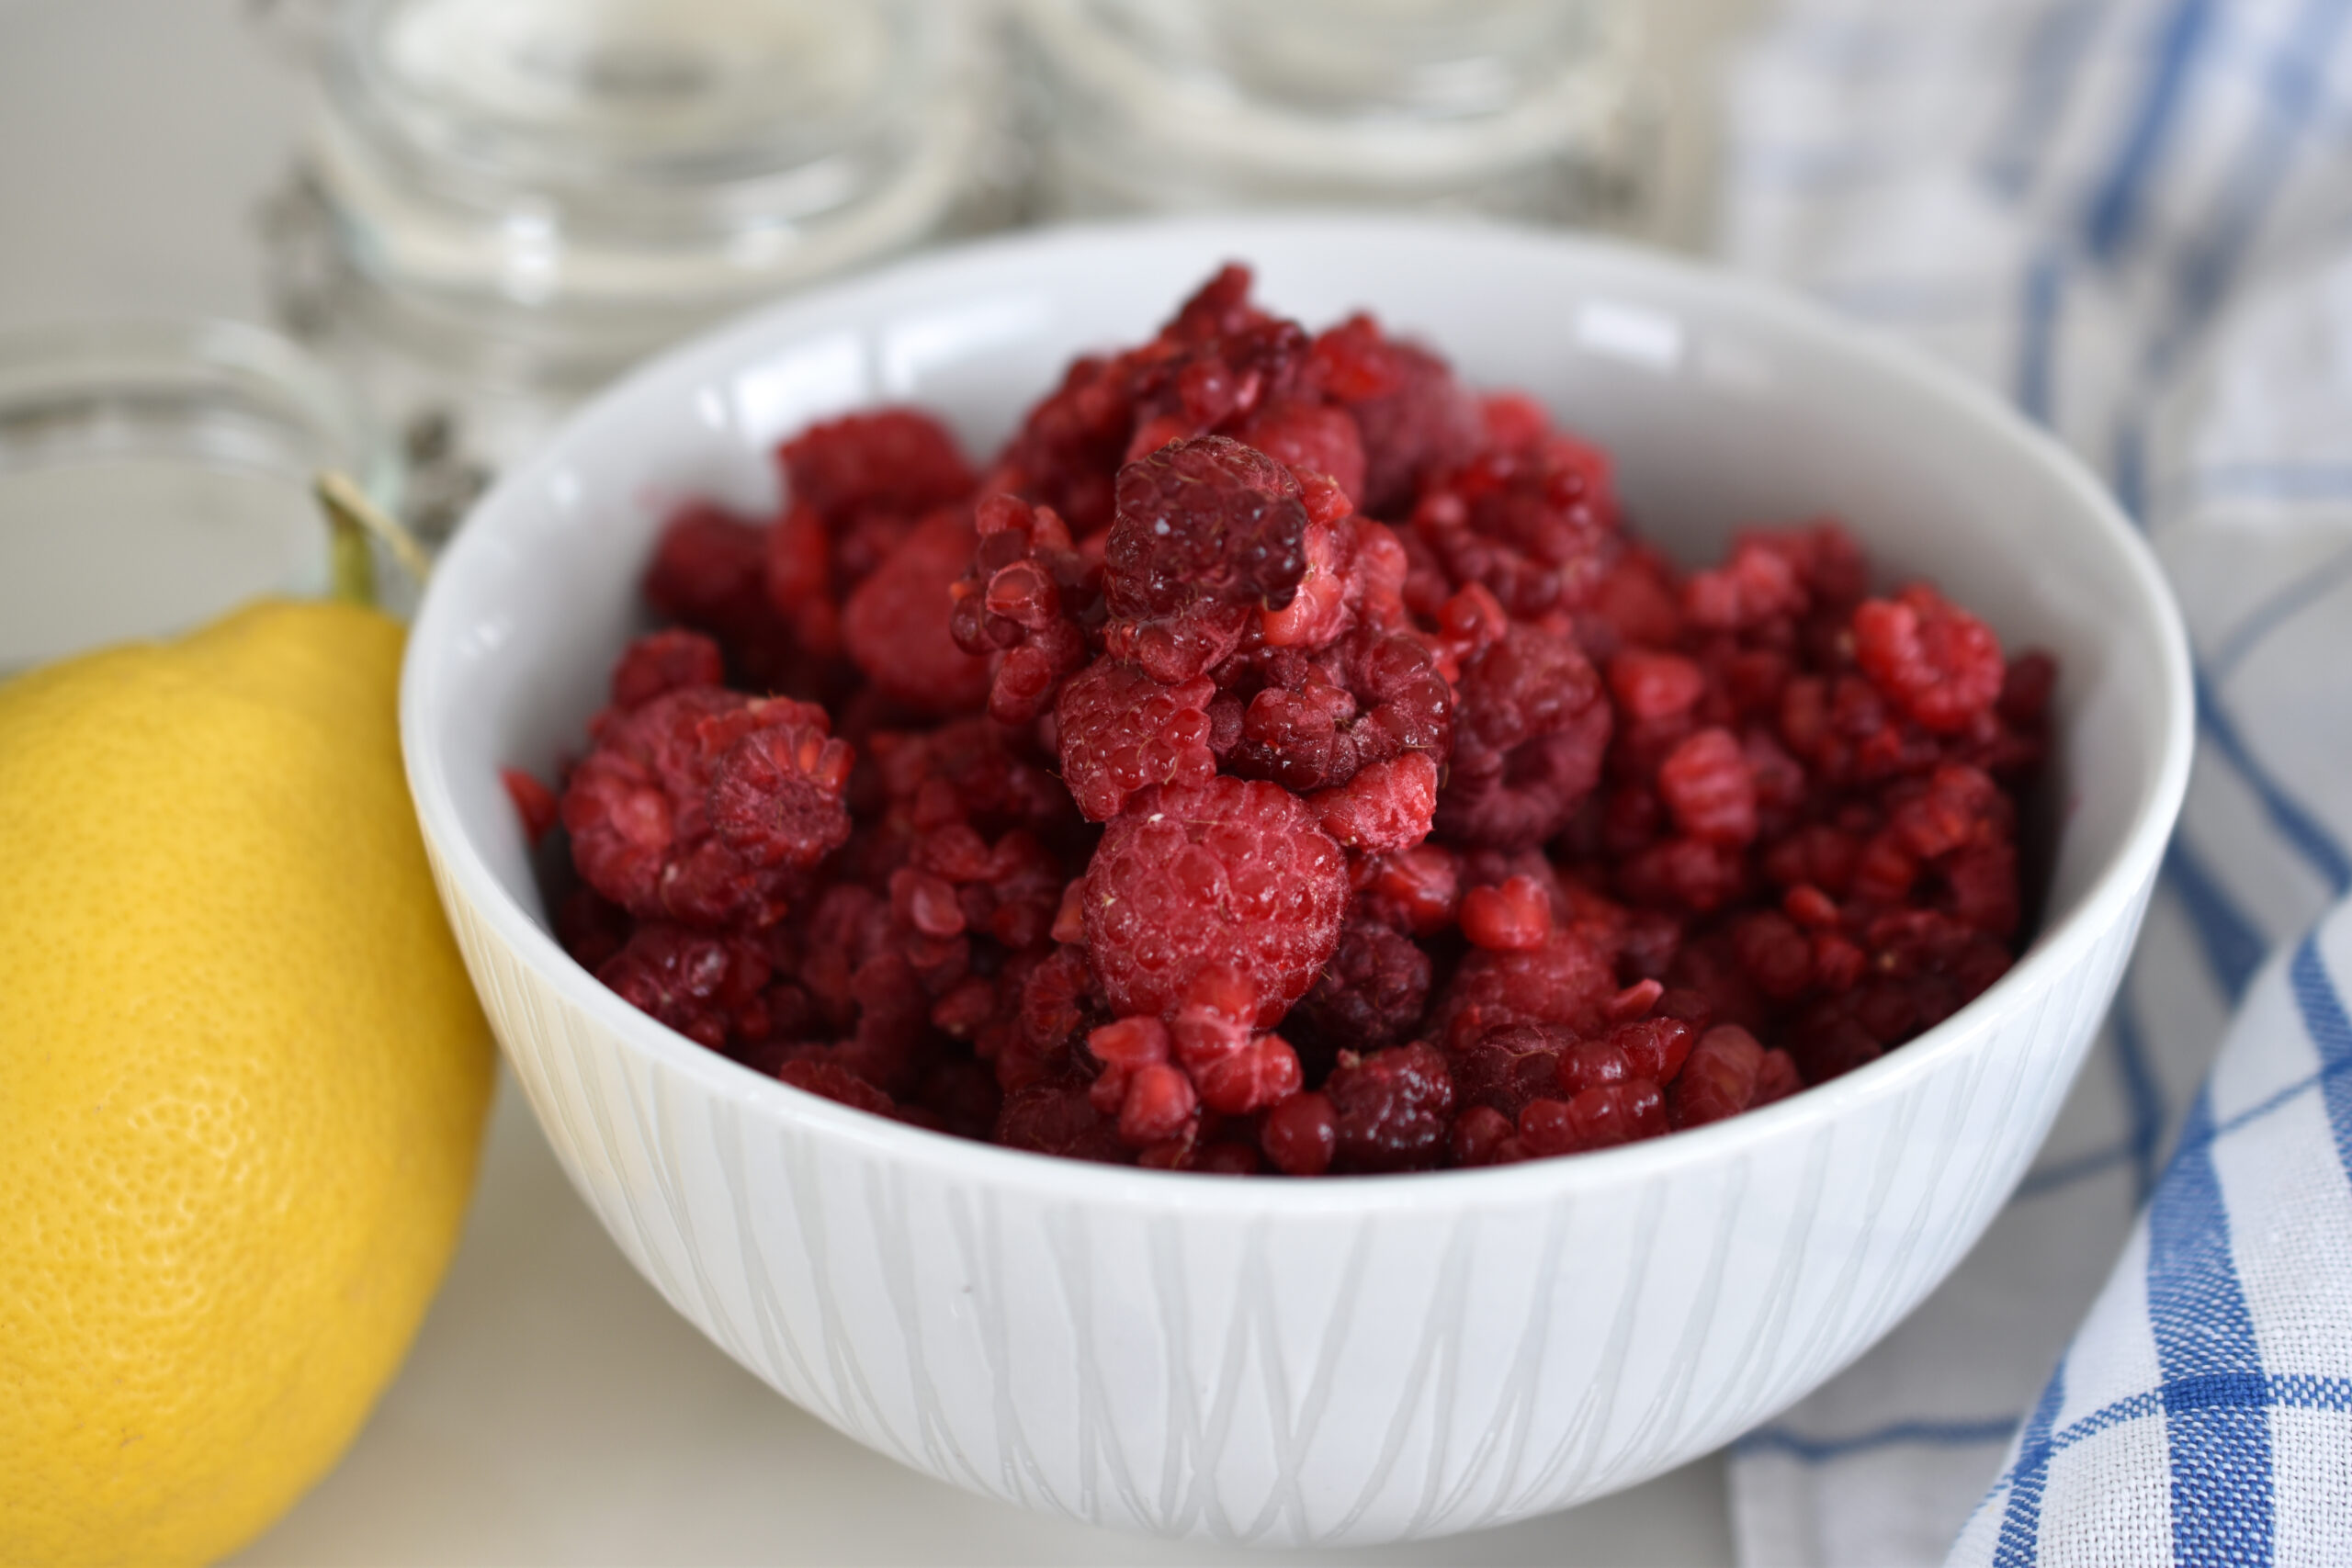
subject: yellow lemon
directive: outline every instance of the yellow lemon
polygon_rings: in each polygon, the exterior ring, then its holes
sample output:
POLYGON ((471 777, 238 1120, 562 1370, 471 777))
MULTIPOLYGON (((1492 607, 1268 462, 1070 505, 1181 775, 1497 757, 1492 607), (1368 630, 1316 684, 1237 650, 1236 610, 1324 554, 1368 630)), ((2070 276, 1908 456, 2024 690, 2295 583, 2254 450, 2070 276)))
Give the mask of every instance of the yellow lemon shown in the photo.
POLYGON ((332 604, 261 604, 176 644, 126 646, 0 684, 0 1562, 199 1562, 232 1551, 265 1529, 333 1464, 398 1366, 449 1258, 473 1179, 492 1071, 487 1031, 437 905, 402 775, 394 716, 401 628, 374 612, 332 604))

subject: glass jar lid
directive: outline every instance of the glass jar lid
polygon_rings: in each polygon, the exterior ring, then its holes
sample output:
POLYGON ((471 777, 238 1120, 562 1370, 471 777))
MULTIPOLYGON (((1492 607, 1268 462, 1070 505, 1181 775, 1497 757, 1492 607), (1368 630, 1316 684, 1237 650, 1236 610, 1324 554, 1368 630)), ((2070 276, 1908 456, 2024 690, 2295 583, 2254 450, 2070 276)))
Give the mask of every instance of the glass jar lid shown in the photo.
POLYGON ((1462 207, 1541 219, 1589 219, 1600 197, 1595 180, 1626 180, 1639 132, 1638 8, 1622 0, 1017 0, 1020 34, 1037 98, 1045 204, 1064 211, 1294 202, 1462 207))
POLYGON ((462 306, 594 318, 594 328, 649 345, 696 319, 910 243, 938 222, 954 196, 972 119, 959 65, 960 6, 899 0, 348 0, 321 45, 311 159, 352 261, 380 284, 462 306))

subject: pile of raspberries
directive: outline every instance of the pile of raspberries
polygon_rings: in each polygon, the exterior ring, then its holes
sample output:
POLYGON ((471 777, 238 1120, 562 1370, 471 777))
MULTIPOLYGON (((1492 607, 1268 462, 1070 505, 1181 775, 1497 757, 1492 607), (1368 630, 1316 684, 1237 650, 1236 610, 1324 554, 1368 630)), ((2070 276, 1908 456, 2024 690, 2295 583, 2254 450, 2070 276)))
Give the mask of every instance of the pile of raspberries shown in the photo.
POLYGON ((1622 528, 1607 454, 1557 429, 1529 398, 1469 392, 1442 360, 1358 315, 1316 336, 1252 305, 1247 271, 1227 266, 1141 347, 1077 361, 978 476, 934 420, 894 408, 818 424, 781 446, 787 506, 772 520, 694 504, 667 524, 643 586, 667 628, 630 646, 560 793, 510 773, 526 820, 564 828, 577 882, 558 906, 566 948, 623 998, 691 1039, 802 1089, 917 1125, 1046 1154, 1172 1169, 1306 1175, 1490 1165, 1605 1147, 1724 1118, 1861 1066, 1954 1011, 2008 967, 2020 923, 2017 799, 2044 757, 2052 660, 2006 657, 1987 626, 1922 583, 1873 598, 1862 554, 1834 523, 1740 534, 1720 565, 1688 573, 1622 528))

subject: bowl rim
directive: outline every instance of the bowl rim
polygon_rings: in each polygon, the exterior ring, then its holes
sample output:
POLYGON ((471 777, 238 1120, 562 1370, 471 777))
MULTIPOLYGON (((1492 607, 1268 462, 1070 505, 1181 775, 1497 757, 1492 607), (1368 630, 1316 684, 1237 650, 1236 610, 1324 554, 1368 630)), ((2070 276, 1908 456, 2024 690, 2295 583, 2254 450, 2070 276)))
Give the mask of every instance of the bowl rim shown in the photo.
POLYGON ((2193 750, 2195 713, 2188 639, 2177 604, 2145 538, 2079 458, 1992 391, 1922 353, 1783 288, 1688 257, 1635 244, 1486 220, 1338 210, 1114 220, 1018 231, 940 249, 809 289, 724 323, 639 366, 571 415, 555 434, 476 502, 435 573, 414 619, 401 667, 400 721, 404 763, 421 826, 441 863, 447 889, 527 969, 655 1066, 686 1076, 703 1091, 798 1131, 878 1156, 929 1166, 939 1178, 1069 1201, 1248 1213, 1410 1212, 1545 1201, 1733 1158, 1806 1124, 1835 1122, 1941 1068, 1989 1020, 2051 992, 2151 884, 2182 804, 2193 750), (1673 1134, 1574 1156, 1504 1166, 1310 1181, 1206 1179, 1202 1174, 1102 1165, 1011 1148, 898 1122, 771 1079, 700 1045, 628 1005, 577 964, 500 883, 460 824, 435 720, 443 701, 441 661, 451 583, 470 559, 499 547, 496 519, 541 494, 577 445, 662 389, 707 378, 738 364, 747 352, 828 331, 831 315, 927 287, 951 298, 966 267, 1104 247, 1179 243, 1244 256, 1269 241, 1368 246, 1399 241, 1514 248, 1544 254, 1569 270, 1646 274, 1759 321, 1770 331, 1830 348, 1860 370, 1908 384, 1956 421, 1984 426, 2052 477, 2080 519, 2118 553, 2162 651, 2162 759, 2119 846, 2069 912, 2047 927, 2002 978, 1955 1013, 1870 1064, 1766 1107, 1673 1134))

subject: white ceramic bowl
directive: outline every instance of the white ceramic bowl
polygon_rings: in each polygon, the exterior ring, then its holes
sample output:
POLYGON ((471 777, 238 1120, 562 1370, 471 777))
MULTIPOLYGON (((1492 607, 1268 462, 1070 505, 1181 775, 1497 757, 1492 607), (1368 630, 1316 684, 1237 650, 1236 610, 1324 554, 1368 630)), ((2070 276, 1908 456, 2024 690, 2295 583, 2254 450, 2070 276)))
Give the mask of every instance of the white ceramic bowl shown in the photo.
POLYGON ((2092 479, 2047 438, 1958 378, 1762 287, 1629 249, 1490 228, 1336 218, 1218 220, 1047 232, 935 255, 768 310, 663 359, 600 400, 484 501, 436 572, 408 649, 401 713, 409 774, 447 909, 497 1032, 560 1159, 621 1248, 682 1314, 787 1397, 877 1451, 967 1488, 1106 1526, 1271 1544, 1371 1541, 1494 1526, 1630 1484, 1713 1448, 1815 1387, 1888 1330, 1970 1247, 2036 1151, 2111 996, 2183 792, 2193 711, 2182 632, 2148 551, 2092 479), (1475 383, 1527 387, 1615 454, 1630 513, 1653 538, 1702 557, 1741 522, 1841 515, 1890 574, 1928 573, 2015 644, 2059 655, 2056 863, 2040 934, 2015 970, 1961 1013, 1872 1065, 1757 1113, 1628 1148, 1496 1169, 1321 1182, 1220 1179, 1066 1163, 908 1128, 780 1086, 677 1036, 606 992, 551 940, 500 766, 551 771, 598 703, 613 657, 640 619, 634 585, 666 510, 693 492, 771 502, 773 443, 812 419, 888 399, 938 408, 984 454, 1079 350, 1138 341, 1224 258, 1252 262, 1264 301, 1315 324, 1361 306, 1442 347, 1475 383))

